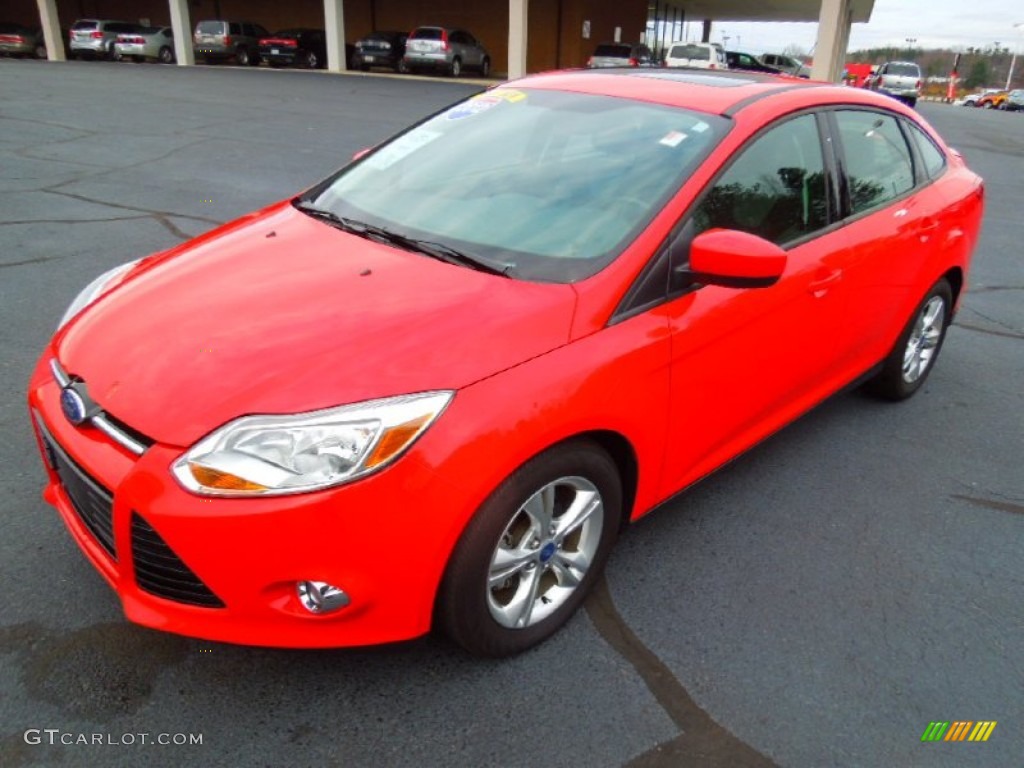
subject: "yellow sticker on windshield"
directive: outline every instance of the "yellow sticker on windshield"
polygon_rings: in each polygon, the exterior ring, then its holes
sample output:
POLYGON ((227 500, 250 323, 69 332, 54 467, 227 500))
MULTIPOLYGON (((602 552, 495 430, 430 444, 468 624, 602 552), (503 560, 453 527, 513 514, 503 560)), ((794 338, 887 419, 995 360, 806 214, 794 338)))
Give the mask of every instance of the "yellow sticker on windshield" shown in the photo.
POLYGON ((528 97, 524 91, 508 88, 498 88, 479 95, 473 98, 480 98, 486 95, 498 98, 509 103, 516 103, 524 100, 528 97))

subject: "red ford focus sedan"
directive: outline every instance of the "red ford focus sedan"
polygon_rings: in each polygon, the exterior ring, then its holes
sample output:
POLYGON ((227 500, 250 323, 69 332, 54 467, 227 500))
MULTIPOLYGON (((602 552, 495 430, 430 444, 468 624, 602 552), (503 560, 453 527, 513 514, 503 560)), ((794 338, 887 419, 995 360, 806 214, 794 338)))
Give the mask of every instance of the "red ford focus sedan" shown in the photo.
POLYGON ((596 580, 622 528, 846 386, 861 382, 893 401, 915 394, 931 370, 964 290, 982 214, 983 183, 915 112, 867 91, 746 73, 605 70, 532 76, 460 102, 368 152, 314 188, 178 246, 107 272, 86 288, 69 308, 30 381, 29 408, 49 477, 43 496, 56 506, 77 543, 119 595, 128 619, 161 630, 234 643, 302 647, 363 645, 413 638, 437 626, 474 654, 516 653, 545 639, 571 616, 596 580))

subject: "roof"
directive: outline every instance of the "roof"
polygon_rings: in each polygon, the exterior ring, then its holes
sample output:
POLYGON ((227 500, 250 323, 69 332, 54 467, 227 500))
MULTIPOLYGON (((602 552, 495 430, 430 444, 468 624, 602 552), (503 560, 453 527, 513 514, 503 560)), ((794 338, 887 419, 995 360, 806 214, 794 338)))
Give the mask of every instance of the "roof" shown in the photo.
POLYGON ((629 98, 694 109, 710 113, 725 114, 738 104, 779 91, 820 87, 829 85, 805 79, 750 71, 717 71, 683 68, 600 68, 583 70, 572 70, 532 76, 513 82, 512 87, 559 90, 629 98))

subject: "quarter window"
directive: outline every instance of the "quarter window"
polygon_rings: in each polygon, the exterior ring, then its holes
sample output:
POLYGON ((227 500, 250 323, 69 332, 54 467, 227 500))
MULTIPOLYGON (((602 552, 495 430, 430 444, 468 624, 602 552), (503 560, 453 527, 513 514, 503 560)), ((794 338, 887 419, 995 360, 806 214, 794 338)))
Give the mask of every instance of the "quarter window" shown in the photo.
POLYGON ((845 164, 852 210, 855 214, 878 206, 901 196, 914 187, 914 176, 912 154, 895 118, 875 112, 848 110, 835 112, 845 155, 845 164))
POLYGON ((909 127, 909 131, 917 145, 925 167, 928 178, 933 179, 940 175, 945 168, 946 162, 944 154, 938 149, 930 138, 919 128, 915 125, 906 123, 909 127))
POLYGON ((713 228, 736 229, 754 234, 781 245, 808 235, 826 226, 828 221, 825 175, 816 121, 814 115, 803 115, 774 127, 753 142, 714 185, 698 206, 694 218, 696 233, 713 228))

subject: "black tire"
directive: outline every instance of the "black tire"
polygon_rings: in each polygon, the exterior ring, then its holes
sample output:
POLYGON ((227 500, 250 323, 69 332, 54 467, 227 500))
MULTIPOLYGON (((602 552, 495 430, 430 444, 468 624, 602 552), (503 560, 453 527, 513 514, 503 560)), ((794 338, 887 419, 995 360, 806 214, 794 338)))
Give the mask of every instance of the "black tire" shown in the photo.
POLYGON ((911 97, 906 99, 906 104, 911 108, 916 108, 917 98, 913 97, 911 97))
POLYGON ((941 350, 952 315, 952 290, 948 281, 943 277, 929 291, 915 309, 892 350, 884 362, 880 373, 867 384, 868 392, 882 398, 897 401, 908 398, 920 389, 933 368, 941 350), (928 314, 938 310, 939 316, 929 321, 928 314), (921 356, 930 351, 926 359, 922 363, 921 356), (941 301, 941 309, 936 301, 941 301))
POLYGON ((400 74, 409 74, 411 71, 406 61, 402 57, 398 62, 396 66, 396 71, 400 74))
POLYGON ((537 644, 556 632, 576 611, 599 576, 620 530, 622 518, 622 486, 616 465, 600 446, 585 439, 558 445, 533 458, 508 477, 481 506, 464 531, 450 559, 438 594, 436 618, 438 626, 454 641, 476 656, 500 657, 519 653, 537 644), (545 488, 551 488, 551 511, 547 532, 525 505, 545 488), (515 555, 519 562, 509 568, 501 585, 489 586, 499 551, 515 555), (593 511, 574 525, 565 520, 572 500, 593 511), (524 589, 529 610, 516 609, 524 589), (574 555, 586 566, 578 569, 571 561, 574 555), (560 520, 565 527, 558 533, 560 520), (599 505, 590 504, 597 497, 599 505), (509 626, 521 621, 523 626, 509 626))
POLYGON ((486 78, 490 76, 491 63, 489 58, 485 57, 481 64, 480 70, 480 74, 482 78, 486 78))
POLYGON ((302 66, 307 69, 316 69, 319 65, 319 60, 314 51, 306 51, 302 57, 302 66))
POLYGON ((235 55, 236 63, 240 66, 247 66, 251 64, 251 57, 247 48, 241 47, 235 50, 235 55))
POLYGON ((113 43, 111 43, 106 51, 105 59, 112 61, 119 61, 121 58, 120 54, 117 51, 113 43))
POLYGON ((47 52, 45 44, 41 43, 35 46, 34 53, 35 59, 47 59, 47 52))
POLYGON ((460 77, 462 71, 462 67, 461 60, 457 57, 453 59, 453 60, 449 68, 449 73, 451 77, 456 78, 460 77))
POLYGON ((172 64, 174 61, 174 51, 168 46, 163 46, 158 53, 158 62, 165 64, 172 64))

